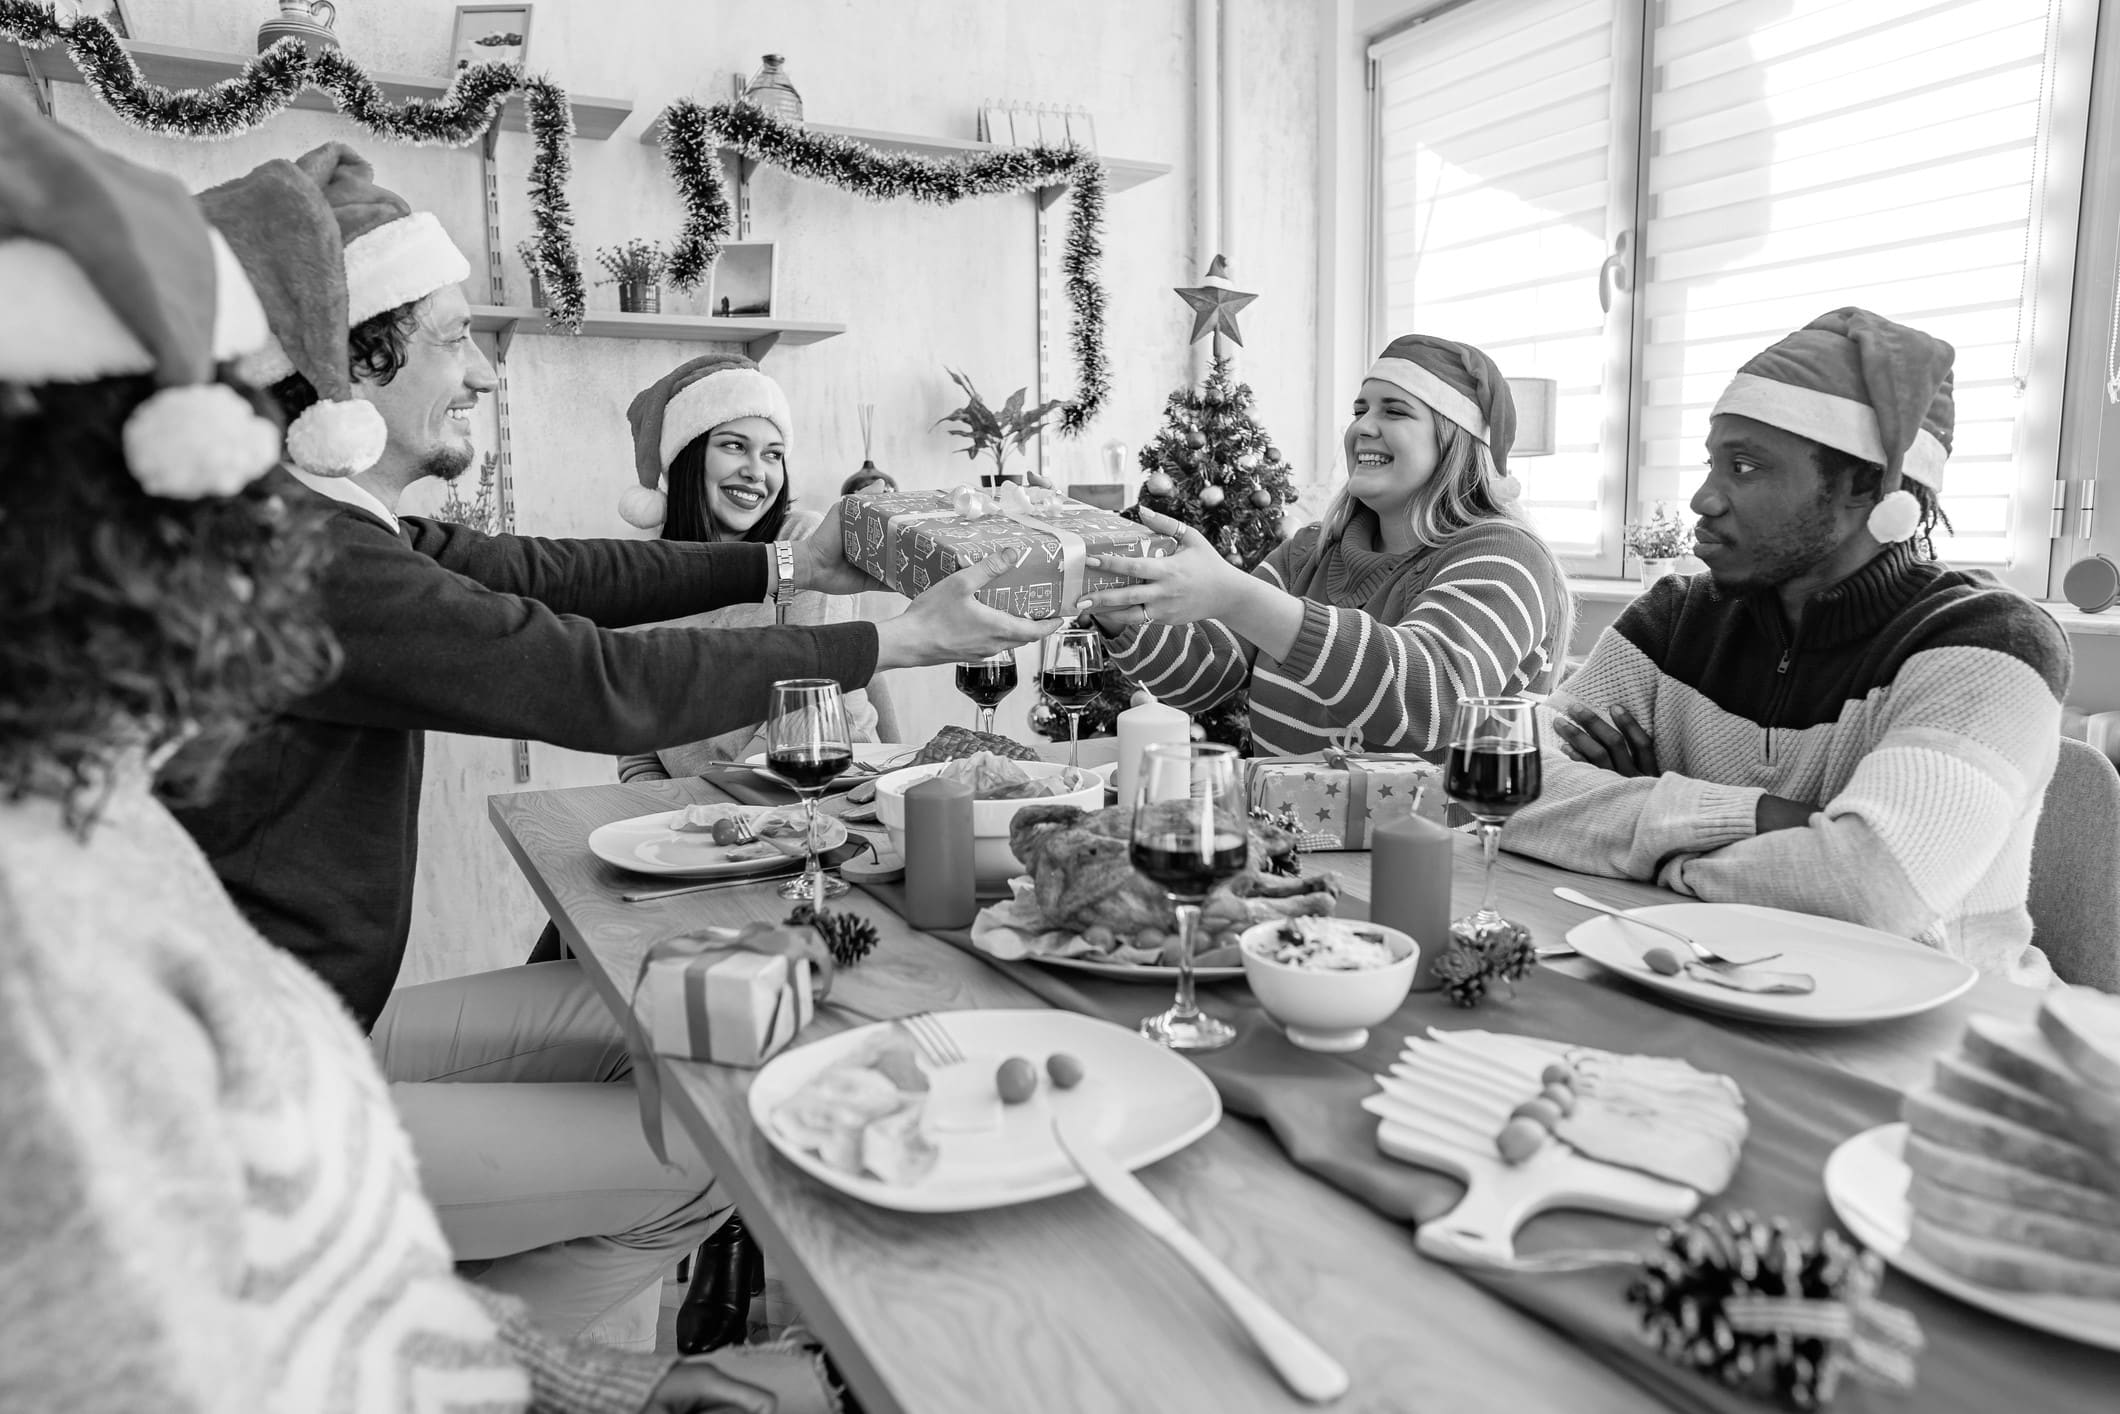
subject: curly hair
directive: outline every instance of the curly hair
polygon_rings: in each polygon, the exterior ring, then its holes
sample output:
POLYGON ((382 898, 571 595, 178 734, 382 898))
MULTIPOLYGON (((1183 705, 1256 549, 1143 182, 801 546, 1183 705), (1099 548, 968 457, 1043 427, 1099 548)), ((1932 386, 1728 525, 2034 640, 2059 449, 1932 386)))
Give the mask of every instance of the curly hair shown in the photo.
POLYGON ((690 441, 673 457, 667 472, 668 501, 662 539, 685 541, 716 541, 733 539, 748 543, 770 544, 779 538, 792 505, 791 478, 783 465, 783 484, 760 518, 740 535, 731 536, 713 518, 708 506, 705 460, 713 428, 690 441))
MULTIPOLYGON (((1881 465, 1822 443, 1813 443, 1814 463, 1821 477, 1821 499, 1829 501, 1845 477, 1847 490, 1854 495, 1875 497, 1880 491, 1885 468, 1881 465)), ((1931 537, 1939 523, 1948 534, 1951 524, 1940 503, 1940 496, 1934 488, 1908 477, 1902 479, 1902 487, 1915 497, 1920 510, 1916 534, 1929 558, 1935 558, 1931 537)))
MULTIPOLYGON (((349 333, 349 371, 352 377, 379 384, 389 384, 407 361, 410 338, 418 326, 418 300, 381 312, 354 326, 349 333)), ((273 385, 269 393, 289 423, 319 399, 308 379, 294 372, 273 385)))
POLYGON ((254 484, 236 496, 189 501, 151 497, 126 466, 121 439, 126 416, 156 389, 145 376, 35 388, 0 383, 0 388, 0 558, 0 787, 11 800, 38 793, 60 799, 71 829, 89 830, 122 754, 186 744, 157 784, 180 803, 203 798, 234 747, 255 722, 327 683, 338 667, 338 648, 321 617, 315 590, 326 552, 319 519, 254 484))

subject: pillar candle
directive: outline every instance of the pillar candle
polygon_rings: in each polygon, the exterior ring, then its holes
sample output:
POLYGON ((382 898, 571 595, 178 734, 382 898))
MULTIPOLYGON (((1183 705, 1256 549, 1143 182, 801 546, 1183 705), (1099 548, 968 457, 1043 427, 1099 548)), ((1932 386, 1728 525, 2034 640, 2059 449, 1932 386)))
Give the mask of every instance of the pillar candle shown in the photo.
POLYGON ((972 792, 968 784, 931 778, 905 790, 906 921, 920 929, 963 928, 972 923, 977 911, 974 859, 972 792))
POLYGON ((1134 704, 1117 715, 1118 761, 1115 783, 1116 801, 1121 806, 1134 806, 1142 751, 1148 745, 1165 743, 1183 745, 1190 741, 1191 719, 1186 713, 1158 702, 1143 690, 1135 694, 1134 704))
POLYGON ((1370 919, 1412 936, 1420 951, 1412 989, 1433 990, 1439 985, 1433 969, 1450 945, 1451 901, 1454 854, 1453 832, 1430 820, 1414 816, 1379 825, 1372 833, 1370 919))

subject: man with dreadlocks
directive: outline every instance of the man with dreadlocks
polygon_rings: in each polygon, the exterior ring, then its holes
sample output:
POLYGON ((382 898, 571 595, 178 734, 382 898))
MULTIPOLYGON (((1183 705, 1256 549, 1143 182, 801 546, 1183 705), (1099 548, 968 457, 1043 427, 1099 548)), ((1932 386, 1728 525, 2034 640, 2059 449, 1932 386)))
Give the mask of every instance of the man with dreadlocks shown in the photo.
POLYGON ((1952 347, 1859 308, 1826 313, 1747 362, 1712 409, 1707 474, 1690 505, 1700 518, 1695 549, 1709 573, 1660 581, 1601 635, 1587 663, 1552 696, 1545 796, 1504 828, 1504 846, 1576 869, 1655 881, 1691 897, 1787 908, 1851 921, 1921 940, 1996 974, 2033 986, 2054 981, 2025 908, 2034 831, 2055 760, 2070 659, 2064 633, 2037 605, 1983 573, 1956 570, 1925 553, 1953 432, 1952 347))

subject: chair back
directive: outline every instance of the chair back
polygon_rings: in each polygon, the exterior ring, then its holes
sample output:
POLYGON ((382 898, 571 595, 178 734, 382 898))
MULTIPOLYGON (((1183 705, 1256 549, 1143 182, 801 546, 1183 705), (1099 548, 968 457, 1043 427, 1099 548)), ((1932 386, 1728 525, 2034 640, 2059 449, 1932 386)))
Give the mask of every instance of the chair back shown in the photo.
POLYGON ((2046 793, 2032 853, 2028 906, 2034 925, 2034 939, 2063 981, 2120 993, 2120 773, 2104 754, 2080 741, 2063 737, 2053 778, 2046 793))

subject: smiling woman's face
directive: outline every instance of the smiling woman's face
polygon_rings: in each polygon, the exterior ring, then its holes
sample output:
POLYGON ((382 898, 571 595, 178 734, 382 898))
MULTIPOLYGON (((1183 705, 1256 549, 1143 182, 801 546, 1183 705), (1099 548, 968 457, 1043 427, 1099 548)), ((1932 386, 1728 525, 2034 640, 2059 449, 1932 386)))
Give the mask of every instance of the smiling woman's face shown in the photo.
POLYGON ((1435 472, 1439 459, 1435 420, 1428 406, 1397 385, 1376 378, 1362 383, 1344 439, 1349 494, 1366 505, 1381 519, 1406 509, 1435 472))
POLYGON ((785 480, 783 440, 777 427, 765 417, 741 418, 714 428, 708 435, 704 466, 706 502, 711 518, 732 535, 740 536, 758 522, 778 495, 785 480))

